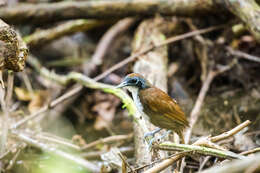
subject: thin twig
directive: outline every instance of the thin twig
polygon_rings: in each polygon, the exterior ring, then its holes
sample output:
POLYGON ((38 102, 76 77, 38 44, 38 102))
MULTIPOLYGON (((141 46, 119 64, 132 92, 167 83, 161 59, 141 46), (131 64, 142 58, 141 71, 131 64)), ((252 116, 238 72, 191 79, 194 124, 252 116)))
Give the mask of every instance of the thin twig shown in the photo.
POLYGON ((209 160, 209 159, 213 157, 209 156, 206 156, 200 165, 199 168, 198 172, 201 172, 204 167, 209 160))
POLYGON ((16 149, 18 150, 14 155, 10 161, 9 162, 8 166, 6 167, 6 171, 9 170, 11 170, 15 164, 17 159, 20 154, 22 149, 20 148, 16 149))
POLYGON ((128 140, 133 138, 133 133, 126 135, 121 135, 111 136, 101 139, 95 141, 88 144, 87 144, 80 149, 82 150, 86 150, 91 148, 100 144, 104 144, 109 143, 123 141, 128 140))
POLYGON ((165 160, 153 167, 144 172, 145 173, 157 173, 165 169, 171 165, 176 162, 180 159, 187 155, 187 153, 184 153, 180 154, 171 158, 165 160))
POLYGON ((125 157, 125 155, 124 157, 120 151, 118 154, 118 155, 121 159, 124 164, 130 169, 131 173, 134 173, 134 171, 130 164, 128 163, 125 157))
POLYGON ((219 135, 212 137, 205 137, 198 139, 195 143, 194 141, 193 145, 206 146, 217 149, 223 150, 222 148, 218 148, 220 147, 212 142, 218 142, 226 139, 232 136, 233 136, 249 125, 251 122, 248 120, 246 120, 246 121, 242 123, 230 130, 219 135))
POLYGON ((171 37, 159 44, 150 46, 145 49, 144 49, 141 51, 126 58, 122 61, 117 64, 116 64, 104 72, 94 78, 94 80, 98 81, 119 68, 133 61, 139 57, 139 56, 143 55, 156 48, 159 48, 168 44, 181 40, 191 37, 201 34, 203 34, 217 30, 225 27, 227 25, 217 25, 219 26, 215 26, 207 28, 194 31, 183 34, 176 36, 171 37))
POLYGON ((232 49, 232 48, 227 46, 226 48, 231 55, 237 56, 241 58, 247 59, 248 60, 260 63, 260 58, 256 56, 251 55, 241 51, 232 49))
POLYGON ((26 88, 29 92, 31 94, 33 94, 33 89, 29 78, 26 72, 27 71, 23 71, 22 73, 22 77, 25 84, 26 88))
POLYGON ((247 155, 255 153, 260 152, 260 148, 259 147, 254 149, 246 151, 245 151, 239 154, 243 155, 247 155))
POLYGON ((45 142, 49 142, 65 146, 66 147, 68 147, 78 151, 80 151, 80 147, 70 142, 65 140, 66 139, 62 139, 58 137, 50 136, 45 135, 45 133, 41 133, 37 134, 34 136, 40 140, 44 140, 45 142))
POLYGON ((223 133, 217 136, 211 137, 208 139, 212 142, 218 142, 218 141, 226 139, 232 136, 240 131, 246 127, 251 123, 249 120, 246 120, 246 121, 241 124, 240 124, 234 128, 229 131, 223 133))
MULTIPOLYGON (((1 156, 0 154, 0 160, 1 160, 11 152, 10 148, 9 150, 5 151, 1 156)), ((1 169, 0 168, 0 170, 1 170, 1 169)))
MULTIPOLYGON (((80 154, 80 155, 86 159, 91 160, 97 160, 101 159, 101 155, 103 155, 103 154, 108 152, 106 150, 102 150, 100 151, 96 151, 84 152, 80 154)), ((133 146, 126 146, 124 147, 120 147, 119 150, 122 154, 127 155, 133 156, 134 154, 134 150, 133 146)))
POLYGON ((190 117, 190 127, 187 131, 185 137, 185 143, 189 143, 189 142, 191 135, 192 129, 194 125, 197 121, 201 108, 203 104, 204 99, 211 83, 215 76, 216 76, 216 72, 212 70, 210 70, 204 82, 203 83, 202 87, 200 91, 194 107, 193 108, 190 117))

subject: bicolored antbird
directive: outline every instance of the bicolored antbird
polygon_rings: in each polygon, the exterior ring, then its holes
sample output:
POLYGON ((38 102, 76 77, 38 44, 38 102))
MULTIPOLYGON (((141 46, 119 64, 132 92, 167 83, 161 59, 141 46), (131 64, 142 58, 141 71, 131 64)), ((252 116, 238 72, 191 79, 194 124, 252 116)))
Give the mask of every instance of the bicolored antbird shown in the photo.
MULTIPOLYGON (((187 119, 184 113, 180 107, 175 100, 171 98, 168 94, 152 85, 152 84, 141 75, 136 73, 131 73, 125 77, 123 81, 116 88, 127 88, 131 93, 135 104, 139 112, 143 115, 147 116, 151 123, 158 127, 167 129, 172 130, 179 135, 182 144, 183 142, 184 144, 183 130, 190 125, 189 124, 187 119)), ((157 132, 161 129, 159 129, 154 132, 157 132)))

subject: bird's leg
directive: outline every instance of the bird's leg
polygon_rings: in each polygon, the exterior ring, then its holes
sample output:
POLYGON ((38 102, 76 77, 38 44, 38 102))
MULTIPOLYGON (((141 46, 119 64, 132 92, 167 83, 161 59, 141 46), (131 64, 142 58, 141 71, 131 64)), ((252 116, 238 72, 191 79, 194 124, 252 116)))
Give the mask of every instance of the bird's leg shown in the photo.
POLYGON ((146 138, 150 139, 153 138, 154 138, 155 134, 159 132, 161 129, 162 128, 156 128, 156 129, 150 132, 145 133, 144 135, 144 139, 146 139, 146 138), (151 138, 149 138, 148 137, 149 137, 151 138))
POLYGON ((155 137, 155 134, 159 132, 161 129, 162 128, 156 128, 156 129, 150 132, 145 133, 144 135, 144 139, 148 144, 149 149, 151 149, 151 147, 153 143, 155 140, 154 135, 155 137))

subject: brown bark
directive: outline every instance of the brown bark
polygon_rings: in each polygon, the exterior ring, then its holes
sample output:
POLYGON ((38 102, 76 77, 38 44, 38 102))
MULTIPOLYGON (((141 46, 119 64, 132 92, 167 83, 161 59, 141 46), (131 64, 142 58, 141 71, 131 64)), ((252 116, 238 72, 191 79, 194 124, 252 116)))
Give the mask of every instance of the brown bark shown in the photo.
POLYGON ((252 34, 259 43, 260 41, 260 9, 259 5, 254 1, 256 0, 235 0, 237 1, 231 0, 225 0, 225 5, 229 11, 230 11, 240 19, 245 24, 248 29, 252 34))
MULTIPOLYGON (((146 78, 154 85, 159 88, 167 92, 167 69, 168 57, 167 46, 163 46, 159 48, 139 57, 139 60, 135 63, 134 68, 134 72, 142 74, 146 78)), ((178 22, 171 22, 173 21, 168 22, 160 18, 156 18, 151 20, 147 20, 141 23, 136 32, 133 44, 133 53, 139 52, 145 49, 153 44, 158 44, 164 41, 166 37, 165 38, 165 33, 173 30, 177 30, 178 26, 178 22)), ((138 165, 141 165, 151 163, 151 161, 155 159, 154 157, 160 157, 162 158, 166 156, 165 153, 159 152, 153 155, 148 149, 147 145, 144 141, 144 129, 148 129, 149 131, 156 128, 149 121, 143 118, 145 122, 142 126, 146 126, 145 128, 140 126, 140 124, 134 123, 135 145, 135 153, 138 165)))
POLYGON ((27 57, 28 51, 26 44, 24 43, 19 34, 16 33, 10 26, 0 19, 0 70, 5 69, 12 70, 16 72, 21 71, 24 69, 26 57, 27 57))
POLYGON ((216 11, 219 12, 219 8, 216 7, 213 1, 209 0, 192 0, 191 2, 187 2, 187 0, 148 0, 102 0, 100 1, 69 1, 53 3, 27 4, 20 4, 16 6, 4 7, 0 7, 0 17, 7 22, 12 23, 26 23, 26 22, 42 24, 43 23, 51 22, 68 19, 89 18, 109 19, 113 18, 121 18, 131 16, 150 16, 158 13, 164 15, 174 15, 191 16, 211 13, 216 11))

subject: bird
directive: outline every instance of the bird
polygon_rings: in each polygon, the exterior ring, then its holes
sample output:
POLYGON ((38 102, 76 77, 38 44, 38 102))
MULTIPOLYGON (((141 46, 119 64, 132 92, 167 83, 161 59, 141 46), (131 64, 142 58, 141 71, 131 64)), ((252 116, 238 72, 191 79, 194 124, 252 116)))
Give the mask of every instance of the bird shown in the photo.
POLYGON ((136 73, 129 73, 123 80, 120 84, 115 87, 118 88, 126 88, 131 94, 138 111, 144 116, 146 116, 151 123, 158 127, 160 127, 152 132, 152 137, 156 133, 162 129, 172 130, 178 135, 180 139, 180 143, 185 144, 183 133, 184 129, 190 125, 184 113, 178 103, 166 93, 160 89, 154 86, 146 79, 140 74, 136 73))

